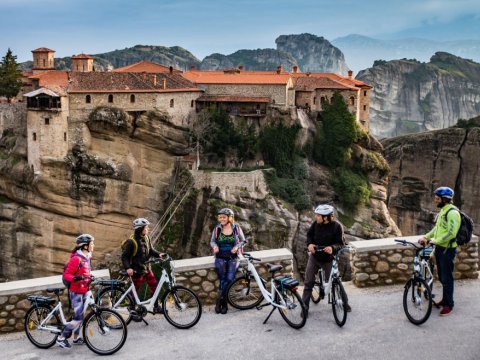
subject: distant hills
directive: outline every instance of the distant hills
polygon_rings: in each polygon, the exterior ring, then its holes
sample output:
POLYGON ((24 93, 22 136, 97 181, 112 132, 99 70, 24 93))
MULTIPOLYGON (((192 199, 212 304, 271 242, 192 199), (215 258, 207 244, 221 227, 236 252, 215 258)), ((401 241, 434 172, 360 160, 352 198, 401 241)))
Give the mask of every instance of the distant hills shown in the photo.
POLYGON ((375 60, 390 60, 407 58, 414 59, 424 62, 428 62, 433 53, 440 52, 447 52, 460 57, 480 62, 480 40, 469 40, 449 41, 441 42, 416 38, 409 38, 394 40, 380 40, 356 34, 346 36, 334 39, 331 43, 342 51, 345 56, 347 64, 356 72, 371 67, 375 60))

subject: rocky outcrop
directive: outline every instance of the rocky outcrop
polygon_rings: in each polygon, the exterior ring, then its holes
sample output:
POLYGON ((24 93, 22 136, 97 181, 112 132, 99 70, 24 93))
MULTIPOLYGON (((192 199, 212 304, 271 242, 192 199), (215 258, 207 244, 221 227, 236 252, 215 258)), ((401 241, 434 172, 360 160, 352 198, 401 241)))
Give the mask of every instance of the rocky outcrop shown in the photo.
POLYGON ((360 72, 355 78, 373 86, 370 104, 370 133, 379 138, 384 138, 422 131, 446 128, 455 124, 458 119, 467 119, 480 114, 480 64, 445 53, 437 53, 431 58, 429 63, 423 63, 413 60, 378 61, 370 68, 360 72))
POLYGON ((435 213, 439 210, 434 207, 432 199, 432 192, 439 186, 451 186, 455 191, 454 202, 474 220, 477 233, 480 225, 480 208, 478 204, 480 200, 480 182, 478 174, 480 163, 478 155, 480 151, 480 128, 464 129, 458 127, 441 130, 403 136, 384 140, 385 156, 391 168, 391 174, 388 189, 388 207, 391 215, 404 235, 412 235, 423 234, 431 229, 435 213))
POLYGON ((337 73, 343 75, 347 75, 349 69, 345 62, 343 53, 326 39, 310 34, 305 33, 297 35, 280 35, 275 41, 277 45, 277 50, 291 54, 299 66, 302 72, 318 72, 337 73))
POLYGON ((208 56, 203 59, 200 65, 200 69, 205 70, 219 70, 237 67, 242 65, 244 70, 273 71, 277 69, 277 66, 281 65, 285 71, 292 71, 293 66, 297 65, 296 60, 290 54, 273 49, 258 49, 256 50, 240 50, 230 55, 214 54, 208 56))

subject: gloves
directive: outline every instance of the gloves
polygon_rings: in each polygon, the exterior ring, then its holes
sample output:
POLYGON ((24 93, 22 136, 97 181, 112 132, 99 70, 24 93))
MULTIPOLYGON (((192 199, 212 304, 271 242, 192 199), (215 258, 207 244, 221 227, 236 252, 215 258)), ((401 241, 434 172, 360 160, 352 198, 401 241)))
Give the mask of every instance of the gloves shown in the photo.
POLYGON ((83 279, 83 276, 81 275, 76 275, 73 277, 73 281, 79 281, 83 279))

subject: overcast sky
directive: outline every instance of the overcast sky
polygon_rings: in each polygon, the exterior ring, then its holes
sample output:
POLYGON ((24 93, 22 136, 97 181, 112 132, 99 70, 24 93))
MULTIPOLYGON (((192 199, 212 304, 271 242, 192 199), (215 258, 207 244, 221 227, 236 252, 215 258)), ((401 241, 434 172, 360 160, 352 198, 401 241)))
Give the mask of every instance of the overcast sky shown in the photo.
POLYGON ((56 58, 81 53, 96 54, 141 44, 146 45, 180 46, 190 51, 200 59, 214 52, 229 54, 240 49, 275 48, 275 39, 282 34, 312 33, 330 40, 350 34, 359 34, 381 39, 417 37, 439 40, 480 39, 480 0, 474 0, 303 0, 100 0, 0 0, 0 57, 10 47, 20 62, 32 59, 31 50, 40 47, 46 47, 56 50, 56 58))

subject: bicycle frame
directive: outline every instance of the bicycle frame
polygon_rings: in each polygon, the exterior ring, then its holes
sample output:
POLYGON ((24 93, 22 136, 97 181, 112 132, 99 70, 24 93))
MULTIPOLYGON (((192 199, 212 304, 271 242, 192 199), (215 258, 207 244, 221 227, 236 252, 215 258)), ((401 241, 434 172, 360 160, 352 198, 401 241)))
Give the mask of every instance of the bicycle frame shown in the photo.
POLYGON ((329 277, 328 282, 325 282, 324 275, 324 270, 321 268, 319 269, 319 273, 321 277, 321 281, 324 288, 325 294, 329 294, 329 297, 332 287, 333 279, 339 277, 337 258, 335 256, 335 258, 332 262, 332 269, 331 269, 329 277))
POLYGON ((281 309, 287 309, 287 305, 284 300, 282 296, 278 296, 281 302, 282 303, 278 304, 274 301, 275 297, 275 294, 281 295, 274 283, 273 273, 270 281, 271 289, 269 293, 263 284, 262 278, 259 275, 255 267, 250 259, 246 258, 243 254, 239 254, 239 259, 247 261, 247 269, 253 276, 258 285, 261 292, 264 298, 268 304, 281 309))
POLYGON ((123 301, 128 294, 132 293, 135 301, 135 304, 145 306, 147 311, 153 312, 154 305, 164 285, 165 284, 174 285, 174 278, 170 279, 165 269, 162 269, 162 274, 159 279, 157 287, 152 297, 144 301, 141 301, 135 288, 133 281, 131 284, 127 290, 126 290, 115 304, 111 307, 116 311, 121 314, 129 311, 127 308, 118 307, 123 301))

